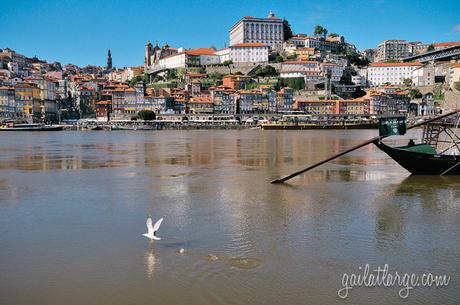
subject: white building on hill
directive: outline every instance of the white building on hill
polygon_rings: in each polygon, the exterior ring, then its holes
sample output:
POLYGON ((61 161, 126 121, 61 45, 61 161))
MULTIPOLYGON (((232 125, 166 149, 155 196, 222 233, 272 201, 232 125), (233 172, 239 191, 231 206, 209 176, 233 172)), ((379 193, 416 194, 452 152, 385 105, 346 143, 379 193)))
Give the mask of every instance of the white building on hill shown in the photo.
POLYGON ((273 49, 278 50, 282 50, 282 46, 284 41, 283 19, 275 17, 275 16, 271 10, 267 18, 257 18, 249 16, 244 17, 237 22, 229 31, 230 45, 231 46, 243 43, 261 43, 269 45, 273 49))
POLYGON ((244 63, 259 62, 264 63, 268 62, 269 57, 268 52, 269 54, 269 47, 267 44, 259 43, 242 43, 230 46, 230 59, 235 63, 244 63))
POLYGON ((423 65, 419 62, 411 62, 407 63, 374 63, 369 65, 368 70, 368 81, 370 86, 379 86, 387 84, 395 85, 399 85, 403 84, 405 79, 412 79, 412 72, 423 65))

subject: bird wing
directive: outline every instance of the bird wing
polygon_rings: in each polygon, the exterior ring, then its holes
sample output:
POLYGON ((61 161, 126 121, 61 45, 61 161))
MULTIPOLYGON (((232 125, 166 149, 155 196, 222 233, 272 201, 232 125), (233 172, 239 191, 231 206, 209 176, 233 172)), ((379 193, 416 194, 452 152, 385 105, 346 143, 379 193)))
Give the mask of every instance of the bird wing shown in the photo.
POLYGON ((146 223, 148 231, 147 234, 152 235, 154 231, 153 222, 152 218, 149 216, 147 219, 146 223))
POLYGON ((153 229, 154 234, 157 230, 158 231, 159 228, 163 220, 163 217, 161 218, 154 224, 153 229))

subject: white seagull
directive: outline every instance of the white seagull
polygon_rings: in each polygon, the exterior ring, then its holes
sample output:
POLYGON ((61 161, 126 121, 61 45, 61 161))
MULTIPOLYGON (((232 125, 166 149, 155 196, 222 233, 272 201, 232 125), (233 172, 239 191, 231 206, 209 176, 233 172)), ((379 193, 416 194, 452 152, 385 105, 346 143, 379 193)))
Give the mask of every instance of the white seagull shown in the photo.
POLYGON ((156 234, 164 218, 163 217, 161 218, 153 225, 153 221, 150 215, 149 215, 146 222, 148 232, 142 235, 152 240, 161 240, 161 238, 157 237, 156 234))

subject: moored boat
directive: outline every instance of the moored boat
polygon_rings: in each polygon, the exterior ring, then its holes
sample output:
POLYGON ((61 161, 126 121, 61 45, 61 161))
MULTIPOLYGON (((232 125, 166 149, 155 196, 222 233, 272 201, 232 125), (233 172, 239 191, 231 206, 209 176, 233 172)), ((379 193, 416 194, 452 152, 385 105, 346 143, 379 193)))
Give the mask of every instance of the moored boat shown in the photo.
POLYGON ((380 141, 375 141, 374 144, 409 172, 415 175, 460 175, 460 155, 454 155, 438 154, 434 147, 425 143, 396 147, 389 146, 380 141))
POLYGON ((458 126, 460 122, 460 116, 456 119, 454 124, 446 119, 438 122, 431 122, 423 125, 424 128, 421 142, 417 144, 412 140, 405 146, 392 147, 382 142, 382 138, 393 135, 401 134, 405 134, 406 129, 405 120, 397 122, 397 119, 390 123, 384 122, 383 133, 381 127, 380 133, 383 137, 372 142, 376 145, 376 146, 409 172, 415 175, 460 175, 460 138, 458 134, 458 126), (387 132, 391 134, 384 134, 387 132))
POLYGON ((8 122, 1 126, 0 127, 0 131, 56 131, 63 130, 64 126, 60 125, 50 125, 38 123, 19 123, 19 124, 12 122, 8 122))
POLYGON ((378 128, 378 123, 370 121, 329 121, 331 122, 323 121, 297 122, 281 121, 283 122, 272 122, 262 123, 258 125, 263 129, 268 130, 287 130, 322 129, 374 129, 378 128))

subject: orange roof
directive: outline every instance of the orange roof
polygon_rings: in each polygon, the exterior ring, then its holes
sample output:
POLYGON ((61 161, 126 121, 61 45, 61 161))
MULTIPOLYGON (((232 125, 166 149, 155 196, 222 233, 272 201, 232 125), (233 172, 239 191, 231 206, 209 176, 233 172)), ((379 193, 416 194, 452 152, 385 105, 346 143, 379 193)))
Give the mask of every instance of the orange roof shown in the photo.
POLYGON ((207 55, 216 56, 215 53, 215 49, 211 48, 198 48, 196 49, 186 50, 185 53, 189 55, 207 55))
POLYGON ((291 39, 305 40, 308 38, 305 36, 292 36, 291 39))
POLYGON ((268 45, 263 43, 241 43, 234 45, 230 46, 230 48, 247 47, 268 47, 268 45))
POLYGON ((186 73, 186 76, 194 78, 192 77, 205 77, 208 75, 205 73, 186 73))
POLYGON ((435 47, 444 47, 455 46, 460 45, 460 41, 456 41, 458 42, 448 42, 436 43, 432 45, 435 47))
POLYGON ((281 63, 283 64, 319 64, 319 62, 313 61, 302 61, 299 60, 295 61, 285 61, 281 63))
POLYGON ((408 62, 406 63, 373 63, 368 66, 371 67, 386 67, 403 66, 422 66, 422 63, 418 62, 408 62))
POLYGON ((332 102, 334 103, 340 100, 296 100, 297 103, 317 103, 332 102))
POLYGON ((207 96, 205 97, 194 97, 190 98, 189 104, 190 103, 212 103, 211 98, 212 97, 207 96))
POLYGON ((296 100, 296 102, 301 103, 307 103, 309 102, 314 103, 329 102, 327 103, 334 102, 338 102, 342 103, 342 102, 346 103, 353 102, 363 102, 368 101, 367 99, 359 98, 358 99, 344 100, 338 100, 340 99, 334 100, 296 100))

